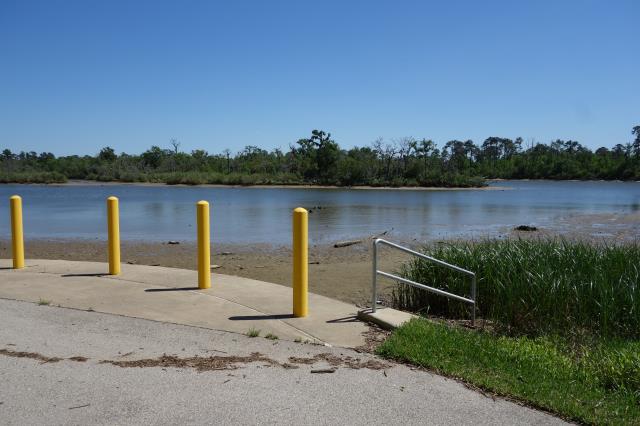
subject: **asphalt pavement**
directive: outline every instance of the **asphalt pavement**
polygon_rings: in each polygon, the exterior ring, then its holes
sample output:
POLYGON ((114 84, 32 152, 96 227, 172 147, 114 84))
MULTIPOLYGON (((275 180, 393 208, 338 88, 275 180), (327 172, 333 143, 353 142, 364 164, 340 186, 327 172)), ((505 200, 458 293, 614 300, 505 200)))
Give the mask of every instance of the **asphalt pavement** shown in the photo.
POLYGON ((453 380, 348 349, 257 337, 251 338, 242 334, 74 309, 39 305, 35 303, 0 299, 0 423, 7 425, 42 424, 273 424, 443 424, 505 425, 524 424, 561 424, 561 420, 545 413, 476 392, 453 380))

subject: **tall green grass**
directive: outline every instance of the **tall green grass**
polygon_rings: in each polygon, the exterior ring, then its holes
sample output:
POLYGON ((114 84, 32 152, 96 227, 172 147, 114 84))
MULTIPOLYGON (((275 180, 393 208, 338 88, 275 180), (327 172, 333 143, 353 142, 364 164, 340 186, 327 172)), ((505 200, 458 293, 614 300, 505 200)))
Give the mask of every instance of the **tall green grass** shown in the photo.
MULTIPOLYGON (((500 241, 489 240, 478 242, 466 242, 438 245, 424 250, 426 254, 475 272, 478 278, 478 316, 493 322, 504 331, 531 335, 558 334, 591 334, 604 337, 615 336, 626 338, 640 338, 640 246, 636 243, 624 245, 596 245, 583 242, 570 242, 563 240, 512 240, 500 241)), ((400 284, 394 291, 393 300, 398 307, 427 314, 452 318, 468 317, 470 310, 468 305, 400 284)), ((457 294, 470 295, 470 279, 448 270, 416 259, 405 266, 402 272, 407 278, 457 294)))

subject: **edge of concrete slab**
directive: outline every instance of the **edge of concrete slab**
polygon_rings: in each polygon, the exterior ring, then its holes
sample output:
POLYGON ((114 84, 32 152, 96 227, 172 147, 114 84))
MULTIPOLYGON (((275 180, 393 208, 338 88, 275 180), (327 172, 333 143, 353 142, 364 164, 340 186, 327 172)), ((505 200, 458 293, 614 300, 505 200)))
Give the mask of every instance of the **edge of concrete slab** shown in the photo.
POLYGON ((358 347, 366 343, 364 334, 368 329, 366 324, 358 320, 356 306, 309 292, 310 315, 304 318, 295 318, 291 313, 292 289, 287 286, 233 276, 212 273, 212 279, 215 283, 209 290, 186 286, 197 282, 197 271, 180 269, 139 265, 122 265, 121 275, 115 276, 107 275, 105 263, 34 259, 28 260, 26 268, 18 270, 11 269, 9 259, 0 259, 0 298, 37 302, 41 299, 49 300, 60 306, 106 313, 233 332, 244 333, 253 327, 287 340, 304 340, 342 347, 358 347))
POLYGON ((358 311, 357 317, 362 321, 373 323, 387 330, 394 330, 417 316, 407 312, 401 311, 386 307, 378 307, 374 314, 371 309, 367 309, 358 311))

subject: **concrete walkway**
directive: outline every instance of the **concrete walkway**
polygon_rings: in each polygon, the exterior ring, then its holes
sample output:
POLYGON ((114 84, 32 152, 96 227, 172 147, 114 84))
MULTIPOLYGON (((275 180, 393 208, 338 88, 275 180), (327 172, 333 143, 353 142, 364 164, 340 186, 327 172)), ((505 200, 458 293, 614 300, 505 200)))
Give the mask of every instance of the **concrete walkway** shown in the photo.
POLYGON ((212 288, 205 290, 197 289, 197 271, 170 268, 123 264, 120 276, 106 276, 107 267, 105 263, 52 260, 27 260, 27 267, 21 270, 11 270, 11 260, 3 259, 0 263, 0 298, 33 302, 44 301, 52 305, 207 328, 245 334, 250 329, 260 330, 263 336, 270 333, 287 340, 307 340, 345 347, 356 347, 364 344, 363 332, 367 331, 367 326, 356 319, 357 307, 315 294, 309 293, 309 316, 305 318, 292 318, 292 289, 286 286, 221 274, 212 274, 212 288))
POLYGON ((261 424, 306 425, 524 425, 561 425, 563 421, 550 415, 476 392, 455 381, 348 349, 255 338, 225 332, 105 314, 53 307, 0 299, 0 423, 4 425, 113 425, 186 424, 257 425, 261 424))

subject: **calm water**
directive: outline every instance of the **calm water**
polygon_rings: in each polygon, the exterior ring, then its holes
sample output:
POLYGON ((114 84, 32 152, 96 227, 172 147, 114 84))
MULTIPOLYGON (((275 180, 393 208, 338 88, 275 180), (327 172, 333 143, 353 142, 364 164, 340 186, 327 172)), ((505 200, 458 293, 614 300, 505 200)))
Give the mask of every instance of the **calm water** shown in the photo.
MULTIPOLYGON (((593 229, 606 229, 607 214, 624 215, 640 212, 640 183, 604 182, 532 182, 508 181, 491 184, 512 189, 485 191, 433 191, 391 190, 222 188, 118 185, 58 186, 16 185, 0 185, 0 239, 10 236, 8 197, 18 193, 23 199, 26 238, 71 238, 104 239, 106 232, 105 197, 114 195, 120 198, 121 234, 123 240, 195 241, 195 202, 203 198, 212 204, 212 241, 228 243, 263 243, 286 244, 290 242, 291 210, 299 205, 308 208, 322 206, 309 215, 309 231, 311 240, 316 243, 329 242, 389 231, 392 238, 427 240, 465 236, 489 236, 506 232, 515 225, 528 224, 559 230, 580 215, 588 215, 585 219, 593 229)), ((622 224, 637 232, 637 223, 622 224)))

